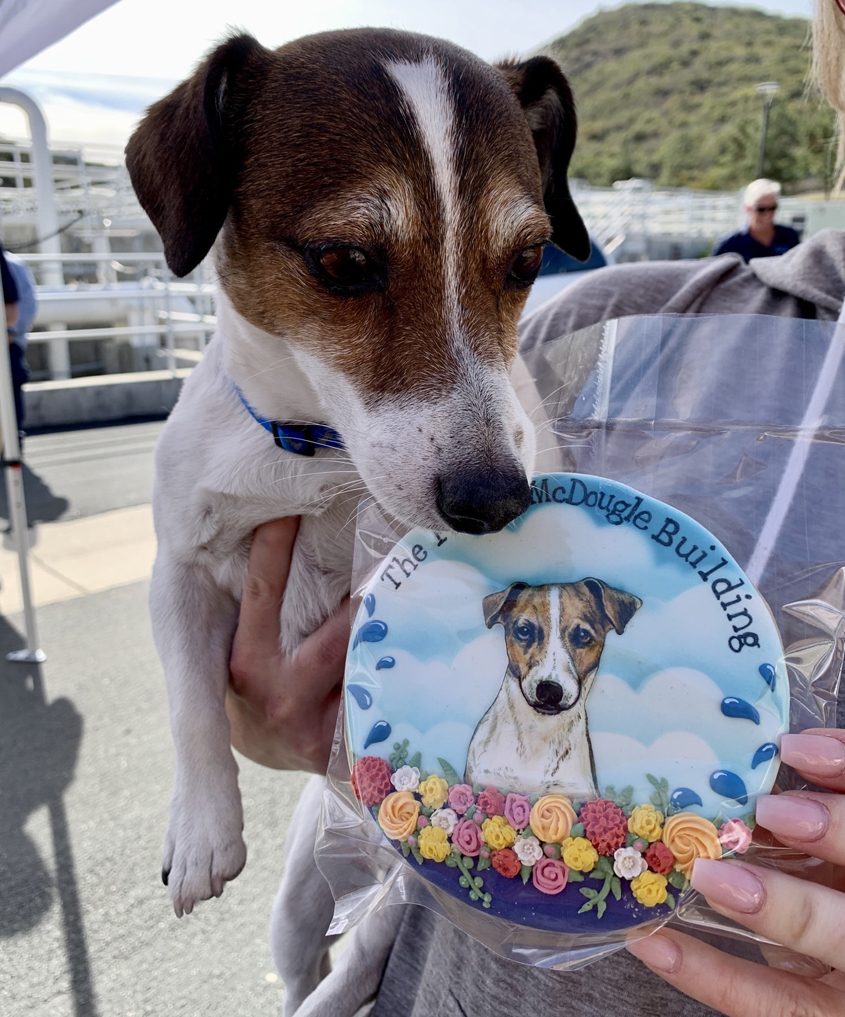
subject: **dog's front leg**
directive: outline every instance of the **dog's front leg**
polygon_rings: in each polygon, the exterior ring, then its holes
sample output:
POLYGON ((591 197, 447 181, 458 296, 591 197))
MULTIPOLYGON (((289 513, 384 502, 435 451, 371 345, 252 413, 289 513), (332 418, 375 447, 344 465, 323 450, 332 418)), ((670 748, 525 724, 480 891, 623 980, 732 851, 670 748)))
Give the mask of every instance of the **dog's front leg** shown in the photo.
POLYGON ((151 589, 151 610, 155 640, 165 671, 176 760, 176 773, 169 825, 164 847, 162 875, 168 886, 176 915, 190 913, 197 902, 222 893, 225 882, 236 877, 245 864, 246 848, 243 839, 243 813, 224 702, 228 678, 228 658, 237 616, 237 605, 201 567, 173 561, 160 551, 154 568, 151 589))

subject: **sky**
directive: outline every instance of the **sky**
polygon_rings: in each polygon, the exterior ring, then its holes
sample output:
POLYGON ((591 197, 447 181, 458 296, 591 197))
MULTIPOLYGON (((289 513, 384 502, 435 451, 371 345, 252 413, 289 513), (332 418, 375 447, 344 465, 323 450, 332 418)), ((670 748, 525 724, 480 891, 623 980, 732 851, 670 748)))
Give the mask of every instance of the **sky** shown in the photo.
MULTIPOLYGON (((52 142, 110 144, 122 146, 143 108, 188 74, 204 53, 232 28, 247 30, 270 48, 300 36, 328 29, 368 25, 394 27, 448 38, 489 60, 530 51, 570 29, 597 11, 621 5, 616 3, 599 4, 594 0, 428 0, 424 4, 393 0, 311 0, 307 3, 281 6, 261 0, 205 0, 203 4, 170 0, 121 0, 0 80, 0 84, 16 86, 31 92, 46 110, 52 142)), ((753 7, 784 15, 810 17, 812 0, 723 0, 727 5, 753 7)), ((25 136, 25 119, 16 109, 0 104, 0 133, 17 137, 25 136)))

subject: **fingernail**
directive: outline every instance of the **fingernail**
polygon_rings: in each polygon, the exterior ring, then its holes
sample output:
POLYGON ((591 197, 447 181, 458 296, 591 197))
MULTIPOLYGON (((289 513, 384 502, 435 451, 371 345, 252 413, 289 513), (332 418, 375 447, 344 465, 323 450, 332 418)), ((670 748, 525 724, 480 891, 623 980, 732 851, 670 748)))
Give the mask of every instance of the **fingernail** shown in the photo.
POLYGON ((845 744, 836 739, 822 735, 804 734, 786 734, 781 737, 780 752, 782 761, 798 769, 824 776, 837 776, 845 773, 845 744))
POLYGON ((762 883, 750 870, 732 862, 697 859, 694 865, 691 878, 691 886, 704 895, 710 903, 744 914, 754 914, 763 906, 765 895, 762 883))
POLYGON ((680 949, 675 942, 665 936, 658 934, 653 934, 642 939, 626 944, 627 948, 630 953, 649 967, 662 973, 671 974, 679 970, 682 958, 680 949))
POLYGON ((830 818, 829 810, 819 801, 790 794, 760 796, 756 805, 756 818, 758 823, 773 833, 791 840, 814 841, 822 837, 828 829, 830 818))

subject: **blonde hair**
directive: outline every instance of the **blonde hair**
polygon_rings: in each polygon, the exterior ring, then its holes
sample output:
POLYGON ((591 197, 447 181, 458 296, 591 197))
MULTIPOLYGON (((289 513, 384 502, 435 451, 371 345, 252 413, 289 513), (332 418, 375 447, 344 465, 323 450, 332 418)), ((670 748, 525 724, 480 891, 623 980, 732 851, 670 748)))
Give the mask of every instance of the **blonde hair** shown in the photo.
POLYGON ((836 112, 838 141, 837 164, 841 169, 836 188, 841 188, 845 174, 845 15, 835 0, 816 0, 816 11, 813 23, 813 49, 812 72, 815 84, 836 112))

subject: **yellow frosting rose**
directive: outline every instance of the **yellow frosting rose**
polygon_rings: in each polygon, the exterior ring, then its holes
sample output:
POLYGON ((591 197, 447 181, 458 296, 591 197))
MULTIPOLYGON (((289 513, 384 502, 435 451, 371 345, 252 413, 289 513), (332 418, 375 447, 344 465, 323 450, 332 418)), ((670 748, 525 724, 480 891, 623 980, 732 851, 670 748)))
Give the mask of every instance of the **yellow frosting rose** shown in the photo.
POLYGON ((445 778, 433 775, 420 782, 417 792, 421 797, 424 806, 434 809, 442 807, 446 801, 448 796, 449 786, 445 778))
POLYGON ((418 844, 420 852, 424 858, 438 862, 443 862, 450 853, 451 849, 445 829, 430 825, 423 828, 419 833, 418 844))
POLYGON ((511 846, 515 843, 517 834, 504 817, 497 815, 484 820, 481 827, 482 839, 492 850, 500 850, 511 846))
POLYGON ((651 843, 660 839, 663 831, 664 815, 651 804, 645 804, 634 807, 628 822, 628 828, 631 833, 651 843))
POLYGON ((689 878, 694 863, 697 858, 716 859, 721 858, 722 850, 718 837, 718 832, 714 824, 705 818, 689 812, 681 812, 671 817, 665 822, 662 835, 662 840, 676 858, 676 867, 689 878))
POLYGON ((567 837, 562 843, 562 857, 565 864, 568 868, 583 872, 590 872, 598 862, 598 854, 594 846, 584 837, 567 837))
POLYGON ((530 815, 530 826, 535 835, 541 840, 547 843, 562 843, 570 834, 572 826, 577 822, 576 814, 569 798, 560 794, 549 794, 541 797, 532 807, 530 815))
POLYGON ((379 806, 378 823, 390 839, 399 840, 404 840, 416 831, 420 808, 419 803, 409 790, 389 793, 379 806))
POLYGON ((630 882, 631 889, 636 899, 642 904, 648 907, 653 907, 665 903, 668 895, 667 884, 667 878, 663 875, 649 871, 645 871, 630 882))

